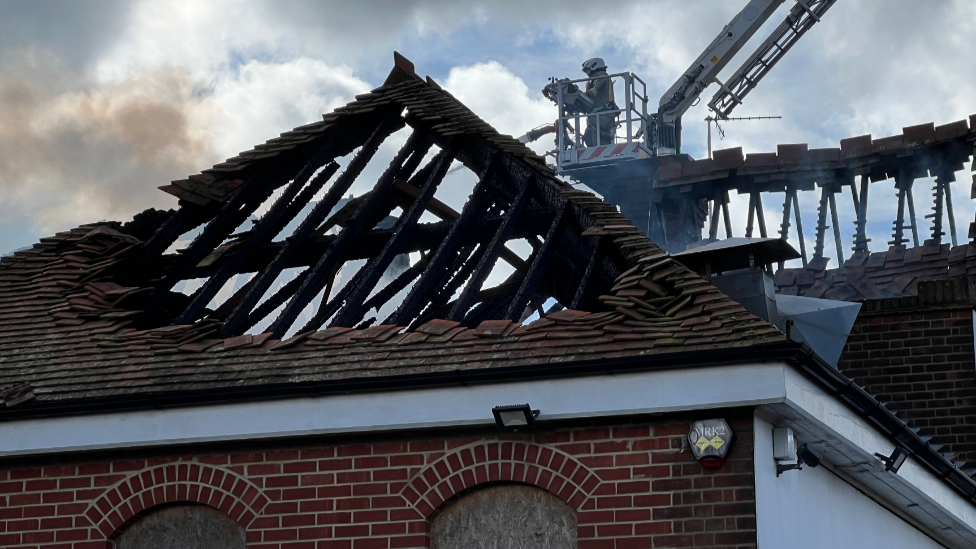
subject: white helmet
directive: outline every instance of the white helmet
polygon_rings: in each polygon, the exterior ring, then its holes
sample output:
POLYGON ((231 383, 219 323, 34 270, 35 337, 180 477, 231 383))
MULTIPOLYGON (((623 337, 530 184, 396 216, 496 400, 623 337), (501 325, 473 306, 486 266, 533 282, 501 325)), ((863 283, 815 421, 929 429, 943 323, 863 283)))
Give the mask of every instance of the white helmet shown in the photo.
POLYGON ((582 65, 582 71, 588 75, 594 72, 605 71, 608 69, 603 59, 598 57, 596 58, 592 58, 586 61, 582 65))

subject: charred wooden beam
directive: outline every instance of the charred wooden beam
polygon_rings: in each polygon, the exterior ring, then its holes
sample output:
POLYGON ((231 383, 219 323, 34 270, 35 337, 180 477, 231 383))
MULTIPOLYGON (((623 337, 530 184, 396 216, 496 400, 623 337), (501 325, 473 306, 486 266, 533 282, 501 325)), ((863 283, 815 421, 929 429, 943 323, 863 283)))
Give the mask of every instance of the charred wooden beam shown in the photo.
POLYGON ((558 249, 560 240, 568 222, 567 204, 564 200, 558 208, 557 213, 543 242, 535 254, 528 272, 526 273, 505 314, 505 318, 515 321, 521 320, 521 313, 526 303, 537 289, 540 281, 548 268, 554 252, 558 249))
POLYGON ((593 285, 594 279, 598 274, 604 255, 602 252, 602 237, 596 236, 591 238, 592 248, 588 263, 580 281, 579 285, 570 305, 569 308, 578 310, 584 307, 590 294, 590 289, 593 285))
POLYGON ((919 246, 919 242, 917 220, 914 202, 913 187, 914 179, 908 185, 906 191, 906 196, 911 228, 913 237, 913 243, 915 247, 919 246))
POLYGON ((323 172, 315 176, 302 190, 294 200, 288 205, 286 210, 273 225, 268 233, 277 235, 304 209, 331 178, 333 174, 325 173, 331 166, 327 166, 323 172))
POLYGON ((870 178, 866 175, 862 175, 859 196, 856 190, 856 182, 852 180, 851 190, 854 203, 856 216, 855 223, 856 228, 853 252, 857 253, 865 253, 869 252, 868 243, 870 240, 866 235, 868 197, 870 178))
MULTIPOLYGON (((173 323, 178 324, 189 324, 196 320, 204 308, 230 278, 238 273, 241 265, 257 247, 266 243, 278 234, 271 230, 277 225, 285 225, 291 220, 283 217, 289 210, 289 206, 319 167, 313 159, 286 188, 283 193, 249 233, 246 238, 237 245, 233 257, 224 263, 218 271, 207 280, 185 310, 173 323)), ((338 171, 339 165, 333 162, 317 175, 316 180, 327 181, 338 171)), ((298 213, 299 209, 291 208, 291 212, 298 213)), ((321 187, 324 183, 317 183, 313 186, 321 187)))
POLYGON ((395 179, 401 172, 408 155, 415 154, 421 149, 425 151, 431 147, 433 143, 427 130, 416 130, 374 186, 372 193, 356 215, 338 236, 332 247, 311 269, 305 281, 272 325, 271 331, 277 339, 286 334, 297 317, 310 301, 332 282, 338 270, 345 261, 346 252, 353 241, 362 231, 369 229, 368 222, 380 214, 380 209, 386 202, 386 196, 395 179))
POLYGON ((952 201, 951 183, 955 181, 955 175, 953 173, 948 175, 944 178, 940 177, 944 186, 946 206, 946 211, 949 225, 951 242, 952 247, 958 246, 957 235, 954 212, 952 201))
POLYGON ((496 164, 490 161, 482 172, 470 198, 465 204, 458 218, 433 255, 428 268, 387 321, 389 323, 404 325, 418 315, 424 302, 434 293, 435 285, 440 284, 446 278, 448 265, 456 258, 461 247, 462 238, 472 221, 483 214, 483 210, 489 206, 488 181, 495 176, 496 164))
MULTIPOLYGON (((835 242, 835 249, 838 256, 837 260, 839 266, 842 266, 845 262, 843 251, 836 201, 835 192, 831 192, 829 195, 829 203, 832 219, 832 223, 835 242)), ((837 187, 832 187, 832 189, 837 190, 837 187)))
MULTIPOLYGON (((435 250, 448 234, 455 222, 418 223, 404 245, 404 253, 435 250)), ((296 246, 283 268, 304 268, 315 264, 330 248, 339 236, 329 234, 323 236, 311 237, 296 246)), ((373 229, 361 233, 347 252, 346 261, 369 259, 380 252, 393 233, 393 229, 373 229)), ((548 229, 552 214, 549 210, 528 210, 513 231, 513 239, 534 237, 545 233, 548 229)), ((240 266, 238 273, 261 273, 289 242, 269 242, 255 250, 240 266)), ((459 240, 462 245, 488 241, 503 221, 503 216, 492 214, 486 218, 473 221, 459 240)), ((187 279, 210 277, 221 268, 225 261, 233 257, 235 247, 231 246, 222 256, 208 264, 200 265, 187 274, 187 279)), ((177 257, 166 256, 155 264, 158 272, 165 272, 177 257)))
POLYGON ((290 281, 280 288, 271 296, 266 300, 258 305, 247 317, 241 327, 242 332, 249 330, 256 325, 292 297, 304 281, 308 273, 307 269, 298 274, 290 281))
POLYGON ((911 198, 910 190, 914 179, 913 173, 904 164, 898 171, 895 176, 895 186, 898 193, 898 205, 896 218, 893 224, 893 240, 888 243, 894 246, 903 246, 908 240, 904 238, 905 218, 905 210, 906 200, 911 198))
MULTIPOLYGON (((448 271, 448 275, 446 279, 428 300, 425 308, 410 326, 411 330, 434 318, 444 318, 450 311, 448 304, 452 303, 451 298, 467 279, 478 263, 485 250, 485 245, 464 247, 457 256, 448 271)), ((388 320, 385 324, 392 324, 388 320)))
POLYGON ((448 316, 449 320, 458 321, 462 320, 470 307, 474 304, 473 300, 493 267, 501 248, 508 239, 508 235, 529 199, 531 183, 527 181, 522 183, 514 200, 506 214, 503 223, 490 242, 480 260, 478 265, 448 316))
POLYGON ((476 298, 476 304, 465 316, 461 324, 468 326, 476 326, 485 320, 505 318, 512 298, 520 286, 517 273, 513 273, 501 284, 492 288, 481 290, 476 298))
POLYGON ((114 276, 117 282, 124 285, 129 283, 145 273, 147 265, 160 256, 183 234, 208 221, 214 213, 215 207, 202 207, 190 204, 181 203, 181 207, 166 219, 149 239, 143 243, 141 250, 136 258, 126 263, 124 269, 114 276))
POLYGON ((822 187, 820 200, 818 210, 818 223, 816 229, 816 238, 813 259, 822 259, 824 255, 825 236, 827 227, 827 217, 829 205, 829 201, 832 191, 826 183, 822 187))
POLYGON ((174 285, 186 278, 186 274, 191 270, 255 211, 273 190, 285 182, 283 174, 275 173, 258 172, 245 181, 235 195, 225 202, 211 221, 205 225, 203 230, 180 255, 176 265, 163 277, 154 283, 154 289, 142 306, 148 311, 157 310, 158 306, 169 294, 174 285))
POLYGON ((429 258, 425 255, 416 263, 408 268, 387 285, 367 300, 363 305, 363 309, 367 311, 375 309, 377 311, 391 299, 415 280, 423 273, 429 263, 429 258))
MULTIPOLYGON (((218 333, 219 337, 229 337, 239 334, 241 325, 249 315, 251 310, 277 278, 296 249, 297 245, 301 243, 316 229, 335 206, 365 167, 388 135, 400 127, 402 121, 398 118, 388 117, 379 123, 365 143, 333 185, 329 189, 324 197, 309 214, 283 246, 276 257, 257 275, 254 287, 225 321, 218 333)), ((411 148, 404 147, 397 157, 401 163, 411 153, 417 139, 407 140, 411 148)))
MULTIPOLYGON (((404 252, 404 246, 444 177, 456 152, 456 147, 449 147, 441 151, 430 163, 429 168, 421 171, 423 181, 419 195, 412 204, 399 218, 393 230, 393 234, 381 251, 368 262, 343 290, 351 288, 335 298, 337 302, 345 302, 345 307, 338 310, 332 325, 341 326, 350 326, 363 318, 365 311, 363 304, 379 279, 396 256, 404 252)), ((323 306, 303 330, 316 329, 333 314, 323 306)))

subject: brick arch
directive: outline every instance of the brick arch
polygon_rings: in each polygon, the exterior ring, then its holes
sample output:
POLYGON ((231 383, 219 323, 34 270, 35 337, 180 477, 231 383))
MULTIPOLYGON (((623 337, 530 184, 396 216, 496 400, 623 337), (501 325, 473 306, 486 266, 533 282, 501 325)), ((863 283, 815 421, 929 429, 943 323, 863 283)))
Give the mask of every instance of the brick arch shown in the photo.
POLYGON ((127 477, 109 489, 87 508, 85 514, 94 526, 91 539, 98 539, 99 533, 106 539, 111 539, 120 534, 123 527, 145 511, 158 506, 170 503, 196 503, 206 505, 222 511, 246 530, 254 518, 259 515, 269 501, 260 488, 239 475, 227 470, 204 464, 189 462, 180 462, 151 468, 127 477))
POLYGON ((568 454, 531 442, 481 442, 461 447, 432 463, 423 470, 402 490, 401 495, 426 518, 430 518, 461 492, 482 484, 500 482, 512 482, 534 485, 555 495, 578 511, 601 482, 600 478, 587 467, 568 454))

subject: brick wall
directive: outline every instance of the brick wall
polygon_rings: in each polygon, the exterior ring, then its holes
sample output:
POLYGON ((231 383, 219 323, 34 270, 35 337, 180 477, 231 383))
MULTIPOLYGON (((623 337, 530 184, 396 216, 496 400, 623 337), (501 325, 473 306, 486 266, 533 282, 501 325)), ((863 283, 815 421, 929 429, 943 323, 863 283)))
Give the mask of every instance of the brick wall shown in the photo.
POLYGON ((706 547, 756 547, 751 415, 726 415, 738 437, 728 462, 720 470, 703 470, 681 443, 694 418, 642 424, 564 429, 522 436, 489 434, 475 438, 372 440, 330 445, 319 444, 251 451, 218 452, 49 464, 26 468, 0 464, 0 547, 101 549, 149 508, 173 502, 198 502, 220 509, 245 528, 249 548, 314 549, 375 549, 429 546, 429 521, 455 498, 480 485, 504 482, 530 483, 552 492, 577 511, 579 548, 706 547))
POLYGON ((921 428, 920 434, 934 437, 932 442, 946 445, 941 451, 957 453, 956 460, 976 461, 976 362, 974 356, 972 305, 968 304, 961 308, 927 307, 915 297, 907 301, 898 299, 866 304, 855 324, 839 363, 839 369, 914 427, 921 428))

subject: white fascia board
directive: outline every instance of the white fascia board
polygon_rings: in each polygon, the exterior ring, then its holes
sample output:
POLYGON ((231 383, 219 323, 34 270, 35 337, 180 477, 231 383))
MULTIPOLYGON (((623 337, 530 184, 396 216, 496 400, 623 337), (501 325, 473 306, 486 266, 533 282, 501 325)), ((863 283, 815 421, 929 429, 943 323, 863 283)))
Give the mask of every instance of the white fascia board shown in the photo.
POLYGON ((571 378, 371 393, 323 396, 75 416, 19 420, 0 422, 0 456, 22 456, 119 448, 140 448, 223 441, 254 440, 313 435, 374 432, 459 426, 482 426, 494 424, 491 410, 494 406, 527 403, 541 410, 540 421, 587 417, 601 417, 752 406, 785 401, 785 373, 789 368, 783 363, 762 363, 613 374, 603 374, 571 378))
POLYGON ((815 382, 792 368, 786 368, 785 376, 787 398, 784 402, 761 406, 759 414, 774 424, 793 428, 800 443, 807 442, 824 455, 824 464, 853 485, 949 547, 976 547, 976 507, 920 463, 909 457, 896 474, 885 471, 884 465, 874 454, 890 455, 896 446, 870 422, 823 389, 815 382))
POLYGON ((854 485, 924 527, 933 537, 953 540, 950 546, 976 546, 976 508, 918 463, 907 460, 897 475, 886 472, 873 453, 889 455, 895 446, 871 424, 790 365, 779 362, 706 367, 691 367, 622 374, 600 374, 570 378, 311 397, 0 422, 0 456, 12 457, 122 448, 143 448, 226 441, 251 441, 313 435, 399 431, 464 426, 488 426, 493 424, 492 406, 528 403, 542 412, 538 421, 752 407, 774 424, 793 427, 801 440, 810 442, 825 455, 825 462, 854 485))

